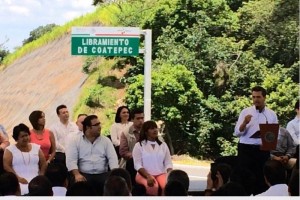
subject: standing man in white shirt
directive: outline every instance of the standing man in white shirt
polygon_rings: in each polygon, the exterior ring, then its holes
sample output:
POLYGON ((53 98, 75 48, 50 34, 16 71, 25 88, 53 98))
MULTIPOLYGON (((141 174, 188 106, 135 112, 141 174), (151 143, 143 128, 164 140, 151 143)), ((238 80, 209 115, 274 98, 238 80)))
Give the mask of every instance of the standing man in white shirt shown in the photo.
POLYGON ((292 120, 287 124, 287 128, 286 128, 287 130, 290 134, 293 139, 294 145, 299 145, 300 141, 299 132, 300 120, 299 103, 299 99, 295 104, 295 108, 296 114, 295 118, 292 120))
POLYGON ((267 186, 265 183, 263 175, 263 167, 265 163, 270 157, 270 151, 266 151, 260 150, 261 138, 252 138, 252 136, 260 130, 259 125, 260 124, 270 123, 268 124, 278 123, 278 118, 274 111, 266 107, 265 103, 267 91, 261 86, 257 86, 252 88, 252 96, 253 106, 243 109, 240 115, 236 124, 235 129, 234 135, 240 138, 238 145, 238 167, 243 168, 248 168, 256 177, 256 183, 254 187, 253 195, 258 194, 266 190, 267 186))
POLYGON ((65 157, 65 145, 68 135, 73 134, 74 136, 77 132, 78 134, 78 129, 77 125, 69 120, 69 112, 66 105, 60 105, 56 108, 56 112, 59 118, 59 121, 50 128, 53 133, 55 137, 56 143, 56 154, 54 162, 66 164, 65 157))
POLYGON ((110 169, 118 168, 118 159, 113 145, 111 141, 108 137, 101 135, 101 123, 96 115, 89 115, 84 119, 83 123, 83 134, 77 134, 73 137, 70 137, 67 143, 66 154, 67 168, 72 174, 74 178, 73 182, 87 181, 91 182, 97 192, 98 195, 102 196, 104 183, 108 175, 108 165, 110 169))

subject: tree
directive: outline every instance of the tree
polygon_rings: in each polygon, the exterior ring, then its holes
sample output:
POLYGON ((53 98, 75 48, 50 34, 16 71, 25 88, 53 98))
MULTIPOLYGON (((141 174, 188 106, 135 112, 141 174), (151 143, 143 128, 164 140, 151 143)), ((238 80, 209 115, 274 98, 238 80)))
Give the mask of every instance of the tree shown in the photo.
POLYGON ((7 37, 4 42, 0 43, 0 64, 1 64, 4 58, 9 54, 9 50, 6 50, 8 49, 4 46, 6 42, 8 42, 9 39, 7 37))
MULTIPOLYGON (((200 128, 198 119, 202 119, 201 103, 203 97, 202 92, 198 90, 193 74, 186 69, 183 65, 177 65, 163 64, 160 68, 152 72, 152 106, 151 111, 153 120, 163 120, 167 127, 172 138, 176 153, 183 153, 192 152, 193 155, 197 155, 199 147, 199 143, 197 140, 197 132, 200 128)), ((128 79, 131 83, 128 88, 125 99, 130 108, 143 107, 143 92, 144 86, 143 75, 139 75, 128 79)))
POLYGON ((23 45, 24 45, 35 40, 39 38, 48 32, 50 32, 53 28, 57 26, 56 24, 50 24, 43 26, 39 26, 39 27, 30 32, 30 37, 24 40, 23 41, 23 45))

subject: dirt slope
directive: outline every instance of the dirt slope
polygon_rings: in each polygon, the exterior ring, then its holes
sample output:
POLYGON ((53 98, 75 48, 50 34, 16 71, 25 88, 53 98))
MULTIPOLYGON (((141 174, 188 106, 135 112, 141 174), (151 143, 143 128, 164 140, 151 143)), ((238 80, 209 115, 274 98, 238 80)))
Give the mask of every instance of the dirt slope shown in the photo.
POLYGON ((70 35, 65 36, 42 47, 26 55, 15 62, 4 70, 0 72, 0 124, 4 125, 8 131, 10 136, 12 133, 12 128, 21 122, 27 124, 31 129, 31 125, 28 119, 30 113, 34 110, 41 110, 45 112, 46 118, 46 127, 48 127, 58 120, 55 109, 59 104, 66 104, 71 112, 81 88, 87 76, 81 72, 81 67, 83 62, 83 58, 79 56, 70 56, 70 35))

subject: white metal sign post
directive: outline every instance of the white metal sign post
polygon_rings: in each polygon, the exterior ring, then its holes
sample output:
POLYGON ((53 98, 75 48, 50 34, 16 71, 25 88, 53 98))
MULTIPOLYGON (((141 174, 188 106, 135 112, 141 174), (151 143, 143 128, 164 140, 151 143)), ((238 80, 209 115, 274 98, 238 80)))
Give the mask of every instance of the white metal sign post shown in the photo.
POLYGON ((141 31, 141 34, 145 35, 145 48, 143 54, 144 52, 144 117, 145 121, 150 120, 151 120, 151 73, 152 53, 152 30, 149 29, 141 31))
POLYGON ((103 56, 136 56, 140 53, 144 53, 144 117, 145 121, 150 120, 151 118, 151 74, 152 52, 152 30, 148 29, 144 30, 141 30, 137 27, 72 27, 71 48, 71 55, 77 55, 94 56, 98 55, 103 56), (139 49, 139 43, 141 34, 145 36, 145 49, 139 49))

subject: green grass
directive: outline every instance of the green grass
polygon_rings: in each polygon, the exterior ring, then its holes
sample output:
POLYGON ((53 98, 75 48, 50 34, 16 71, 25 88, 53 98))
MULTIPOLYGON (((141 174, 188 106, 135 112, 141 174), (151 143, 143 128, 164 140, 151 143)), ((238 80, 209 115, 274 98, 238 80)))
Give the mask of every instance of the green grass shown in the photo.
POLYGON ((98 84, 99 78, 104 77, 110 76, 114 74, 114 71, 111 70, 111 68, 117 61, 117 59, 113 59, 107 60, 103 58, 99 58, 96 62, 99 62, 99 65, 95 67, 87 79, 75 104, 72 115, 75 121, 76 116, 81 113, 92 114, 96 114, 99 118, 102 124, 102 132, 105 136, 109 133, 109 129, 113 122, 115 113, 115 106, 117 99, 117 89, 107 86, 102 86, 101 91, 102 89, 101 100, 100 98, 101 103, 101 107, 95 107, 95 108, 85 105, 85 100, 90 93, 90 88, 91 88, 98 84))
POLYGON ((52 30, 36 40, 26 44, 18 49, 13 53, 5 57, 0 68, 1 71, 16 60, 38 48, 43 46, 65 35, 70 33, 73 26, 95 26, 99 25, 104 26, 115 26, 118 22, 116 15, 120 12, 118 7, 114 4, 110 4, 103 7, 98 7, 95 12, 86 14, 66 23, 65 25, 56 27, 52 30))

